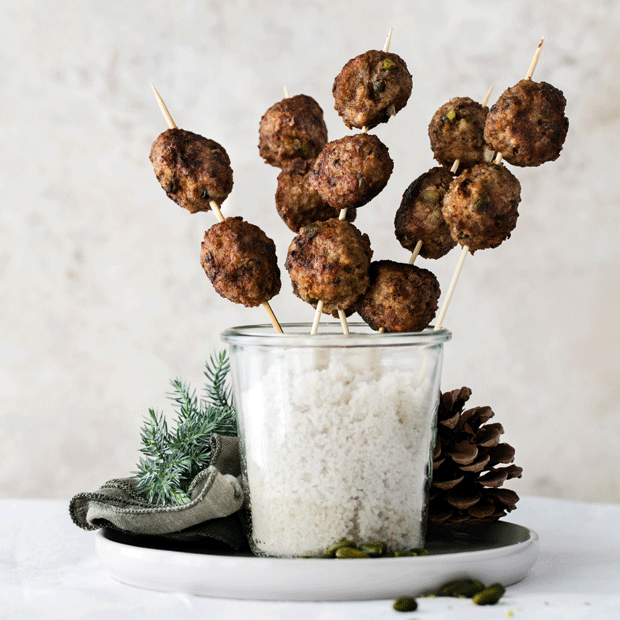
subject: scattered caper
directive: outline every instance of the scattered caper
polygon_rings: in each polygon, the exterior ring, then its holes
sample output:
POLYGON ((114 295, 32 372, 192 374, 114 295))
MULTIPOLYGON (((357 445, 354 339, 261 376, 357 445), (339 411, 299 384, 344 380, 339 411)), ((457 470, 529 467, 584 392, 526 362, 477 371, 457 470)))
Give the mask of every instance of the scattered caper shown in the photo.
POLYGON ((457 580, 448 583, 441 587, 437 594, 440 596, 444 596, 449 597, 458 596, 456 593, 458 590, 471 584, 471 580, 457 580))
POLYGON ((473 602, 478 605, 493 605, 497 603, 505 592, 505 588, 499 583, 495 583, 476 594, 473 598, 473 602))
POLYGON ((345 547, 354 548, 358 547, 354 541, 345 539, 341 539, 341 540, 337 542, 332 544, 331 546, 326 549, 326 554, 332 557, 334 557, 339 549, 345 547))
POLYGON ((454 588, 452 592, 451 596, 458 597, 471 598, 477 594, 485 589, 485 587, 483 583, 477 580, 473 580, 471 581, 465 582, 459 586, 454 588))
POLYGON ((336 558, 369 558, 370 556, 362 551, 358 549, 351 547, 341 547, 336 550, 335 555, 336 558))
POLYGON ((378 542, 376 543, 365 543, 360 545, 359 549, 367 554, 372 557, 381 556, 385 554, 386 548, 386 543, 382 542, 378 542))
POLYGON ((418 608, 417 602, 415 599, 407 597, 401 597, 396 599, 392 607, 397 611, 404 612, 410 611, 414 611, 418 608))
POLYGON ((394 557, 411 557, 428 555, 428 550, 421 548, 413 548, 415 549, 403 550, 394 552, 394 557))

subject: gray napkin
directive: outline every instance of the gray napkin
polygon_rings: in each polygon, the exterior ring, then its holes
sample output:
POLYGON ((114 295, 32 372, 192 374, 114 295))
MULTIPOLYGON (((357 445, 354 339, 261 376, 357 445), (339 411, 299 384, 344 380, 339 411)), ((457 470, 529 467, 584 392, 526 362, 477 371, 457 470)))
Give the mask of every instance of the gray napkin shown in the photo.
POLYGON ((218 541, 236 550, 246 545, 238 510, 243 506, 244 496, 238 477, 240 473, 238 438, 214 435, 211 439, 212 458, 209 466, 195 477, 188 491, 191 502, 183 505, 171 505, 151 504, 136 493, 137 481, 132 478, 114 479, 107 482, 96 492, 78 494, 71 499, 69 509, 71 517, 75 524, 86 530, 94 530, 102 527, 141 536, 147 535, 158 539, 188 542, 199 542, 208 546, 210 541, 218 541))

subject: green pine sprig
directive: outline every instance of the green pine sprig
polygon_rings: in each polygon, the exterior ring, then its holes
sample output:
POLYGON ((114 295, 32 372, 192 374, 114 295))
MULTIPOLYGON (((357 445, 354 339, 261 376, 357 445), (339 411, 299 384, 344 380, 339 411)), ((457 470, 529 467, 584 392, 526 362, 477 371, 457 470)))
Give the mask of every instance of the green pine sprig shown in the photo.
POLYGON ((199 399, 187 383, 177 379, 171 381, 172 391, 167 395, 173 404, 176 415, 174 428, 169 428, 164 415, 151 409, 141 431, 142 453, 133 476, 137 479, 137 492, 151 502, 157 504, 184 504, 190 501, 187 491, 194 477, 208 465, 211 457, 210 440, 213 434, 236 436, 236 415, 228 378, 230 366, 226 350, 211 356, 205 365, 205 399, 199 399))
POLYGON ((231 388, 227 380, 228 375, 230 371, 230 363, 225 349, 218 353, 212 354, 209 361, 206 363, 204 374, 206 378, 205 389, 207 398, 214 406, 228 407, 232 401, 232 395, 231 388))

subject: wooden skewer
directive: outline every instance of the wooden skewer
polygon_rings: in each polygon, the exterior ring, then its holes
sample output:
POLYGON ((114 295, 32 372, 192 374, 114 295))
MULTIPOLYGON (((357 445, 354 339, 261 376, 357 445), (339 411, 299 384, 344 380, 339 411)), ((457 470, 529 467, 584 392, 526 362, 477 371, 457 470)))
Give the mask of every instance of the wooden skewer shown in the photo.
MULTIPOLYGON (((464 245, 455 271, 437 320, 434 330, 439 330, 443 322, 457 282, 461 272, 466 257, 469 252, 469 247, 464 245)), ((544 36, 537 47, 526 76, 526 79, 531 79, 538 62, 544 40, 544 36)), ((503 159, 502 155, 499 151, 494 159, 494 163, 499 165, 503 159)))
POLYGON ((177 126, 173 120, 163 100, 156 89, 152 82, 150 85, 155 95, 158 104, 160 109, 170 128, 177 128, 177 126))
MULTIPOLYGON (((170 128, 178 128, 174 121, 163 100, 153 84, 151 83, 151 87, 155 95, 159 107, 170 128)), ((261 304, 277 333, 284 333, 275 315, 268 302, 266 301, 261 304)), ((215 201, 211 200, 209 203, 218 221, 221 222, 225 219, 221 212, 220 206, 215 201)))
POLYGON ((385 53, 389 52, 389 51, 393 29, 394 28, 390 27, 384 46, 383 50, 385 53))
POLYGON ((320 320, 324 304, 322 300, 318 300, 317 306, 311 330, 311 335, 315 335, 317 333, 320 320))
POLYGON ((491 86, 481 104, 482 107, 486 107, 490 99, 490 97, 494 87, 492 86, 491 86))
POLYGON ((530 66, 526 75, 526 79, 531 79, 535 70, 541 53, 544 40, 544 35, 540 41, 531 62, 530 66))
POLYGON ((466 246, 463 246, 456 269, 454 273, 447 292, 436 323, 434 329, 438 331, 441 327, 458 280, 463 267, 464 262, 470 249, 466 246))
MULTIPOLYGON (((320 321, 323 310, 324 304, 325 303, 321 300, 318 301, 316 309, 311 330, 311 335, 316 335, 320 321)), ((338 309, 338 315, 342 328, 343 334, 347 335, 350 333, 346 317, 346 313, 342 310, 338 309)))
POLYGON ((409 264, 414 264, 414 263, 417 258, 419 254, 423 244, 423 240, 417 240, 416 245, 413 250, 409 260, 409 264))

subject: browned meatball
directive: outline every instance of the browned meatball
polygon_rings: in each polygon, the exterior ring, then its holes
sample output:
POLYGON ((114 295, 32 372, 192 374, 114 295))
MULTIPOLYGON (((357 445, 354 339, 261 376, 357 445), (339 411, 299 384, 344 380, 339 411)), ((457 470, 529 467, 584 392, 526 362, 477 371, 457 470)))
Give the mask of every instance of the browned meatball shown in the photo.
POLYGON ((244 221, 241 217, 229 217, 211 227, 205 234, 201 247, 201 263, 209 279, 218 293, 230 301, 250 307, 255 307, 277 295, 280 290, 281 284, 274 243, 259 227, 244 221))
POLYGON ((291 278, 294 293, 302 299, 316 307, 319 300, 324 303, 323 312, 329 315, 338 310, 346 310, 365 291, 369 284, 368 274, 372 253, 368 236, 362 233, 351 223, 336 218, 323 222, 316 222, 306 227, 295 237, 290 245, 285 265, 291 278))
POLYGON ((477 250, 496 247, 509 237, 516 224, 518 216, 518 205, 520 201, 520 183, 504 166, 494 164, 478 164, 471 169, 465 171, 452 181, 443 201, 443 214, 446 222, 450 228, 453 239, 463 246, 467 246, 472 254, 477 250))
POLYGON ((192 213, 211 210, 210 201, 221 204, 230 193, 233 186, 233 173, 228 155, 222 146, 216 142, 186 130, 173 128, 162 133, 153 143, 150 156, 157 178, 169 197, 178 204, 192 213))
POLYGON ((260 120, 259 137, 259 151, 262 158, 269 164, 276 167, 282 167, 285 162, 295 158, 312 159, 317 157, 327 141, 327 129, 324 121, 322 109, 313 98, 302 94, 286 98, 270 107, 260 120))
MULTIPOLYGON (((277 179, 278 183, 275 199, 278 213, 289 229, 295 232, 316 221, 324 221, 328 219, 338 217, 339 211, 323 201, 317 192, 310 186, 309 175, 315 160, 305 160, 297 158, 285 164, 277 179)), ((356 214, 356 209, 351 209, 347 214, 347 221, 354 221, 356 214)))
POLYGON ((311 183, 323 200, 337 209, 362 207, 380 193, 387 183, 393 169, 393 162, 386 147, 376 136, 363 133, 345 137, 327 144, 318 157, 311 173, 311 183))
POLYGON ((494 150, 499 151, 508 163, 518 166, 537 166, 545 162, 554 160, 558 158, 567 134, 569 122, 564 114, 566 99, 561 91, 545 82, 535 82, 530 79, 524 79, 504 92, 489 112, 484 131, 484 138, 494 150))
POLYGON ((412 90, 412 78, 403 59, 395 54, 382 51, 371 50, 348 61, 334 81, 332 92, 335 99, 335 108, 348 128, 372 128, 387 121, 406 105, 412 90))
POLYGON ((445 168, 436 167, 423 174, 410 184, 403 195, 401 203, 395 217, 395 234, 401 245, 408 250, 413 251, 418 241, 423 241, 420 253, 421 257, 436 259, 443 256, 456 245, 445 222, 442 211, 443 198, 452 180, 452 176, 445 168))
POLYGON ((484 161, 485 153, 492 154, 484 142, 484 130, 485 122, 489 109, 467 97, 458 97, 452 99, 440 107, 433 116, 428 128, 428 132, 434 157, 441 165, 450 168, 458 158, 462 167, 467 168, 484 161))
POLYGON ((387 332, 414 332, 424 330, 435 316, 440 294, 440 287, 437 278, 429 271, 413 265, 386 260, 372 262, 370 269, 370 287, 355 303, 355 309, 371 328, 375 330, 383 329, 387 332))

